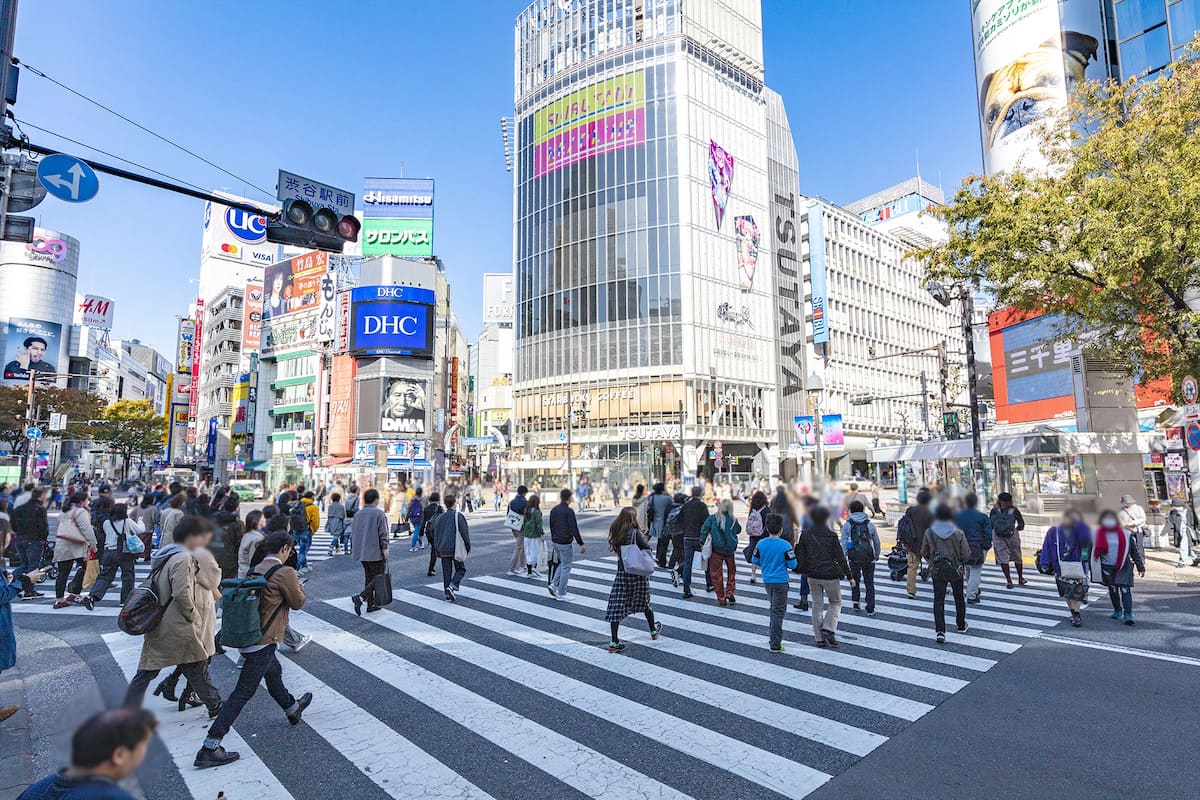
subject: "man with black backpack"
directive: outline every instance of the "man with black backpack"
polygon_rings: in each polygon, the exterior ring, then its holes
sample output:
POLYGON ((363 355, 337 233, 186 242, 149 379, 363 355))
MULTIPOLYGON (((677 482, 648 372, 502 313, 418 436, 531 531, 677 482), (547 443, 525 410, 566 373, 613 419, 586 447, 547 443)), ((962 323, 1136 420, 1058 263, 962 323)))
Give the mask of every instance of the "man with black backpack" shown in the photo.
POLYGON ((968 631, 962 567, 970 558, 970 549, 965 535, 954 523, 954 513, 947 504, 938 504, 933 520, 920 546, 919 555, 929 563, 934 592, 934 615, 936 639, 940 645, 946 642, 945 619, 945 599, 948 586, 952 589, 955 606, 957 631, 961 633, 968 631))
POLYGON ((876 528, 866 512, 863 502, 854 499, 848 506, 849 517, 842 527, 841 533, 842 545, 846 551, 853 581, 852 586, 852 599, 854 611, 860 611, 860 592, 865 588, 865 609, 868 616, 875 616, 875 587, 874 583, 875 563, 881 552, 881 544, 876 528))
POLYGON ((299 699, 294 698, 283 683, 282 669, 276 656, 277 647, 284 637, 290 610, 298 610, 305 605, 305 593, 296 571, 284 564, 293 547, 292 538, 286 534, 278 532, 268 535, 261 544, 265 556, 251 571, 251 576, 261 576, 266 583, 258 597, 258 610, 261 634, 256 644, 239 648, 245 662, 234 691, 221 707, 194 761, 194 766, 200 769, 221 766, 239 759, 238 752, 228 752, 221 745, 221 741, 264 679, 271 696, 284 711, 290 724, 295 725, 301 721, 304 710, 312 703, 312 693, 306 693, 299 699))
POLYGON ((917 495, 917 505, 909 508, 897 525, 897 539, 907 550, 907 594, 910 600, 916 598, 917 579, 921 564, 921 550, 926 534, 933 521, 933 513, 930 507, 933 494, 926 488, 921 488, 917 495))
POLYGON ((968 604, 978 604, 981 598, 981 588, 982 568, 986 560, 988 550, 992 548, 992 528, 989 516, 978 510, 978 496, 972 492, 964 498, 965 506, 955 517, 955 524, 965 534, 970 551, 970 558, 966 565, 966 582, 965 591, 968 604))

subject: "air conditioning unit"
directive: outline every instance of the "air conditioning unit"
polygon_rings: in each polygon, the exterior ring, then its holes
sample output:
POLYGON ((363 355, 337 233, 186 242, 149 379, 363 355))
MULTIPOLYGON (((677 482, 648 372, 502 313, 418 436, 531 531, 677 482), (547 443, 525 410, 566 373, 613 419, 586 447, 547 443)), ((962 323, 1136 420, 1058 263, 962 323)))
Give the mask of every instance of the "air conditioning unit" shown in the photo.
POLYGON ((1071 367, 1077 426, 1078 432, 1136 432, 1138 428, 1133 379, 1128 371, 1111 362, 1089 356, 1085 351, 1075 351, 1071 356, 1071 367))

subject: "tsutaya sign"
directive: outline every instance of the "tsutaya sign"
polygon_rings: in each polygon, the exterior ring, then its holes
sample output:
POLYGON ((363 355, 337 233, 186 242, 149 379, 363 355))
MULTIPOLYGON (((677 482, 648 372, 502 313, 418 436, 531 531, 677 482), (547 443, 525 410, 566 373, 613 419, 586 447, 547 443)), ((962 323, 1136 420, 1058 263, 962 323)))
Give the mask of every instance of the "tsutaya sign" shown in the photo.
POLYGON ((620 429, 620 438, 629 441, 674 441, 680 438, 680 426, 676 423, 633 426, 628 426, 620 429))

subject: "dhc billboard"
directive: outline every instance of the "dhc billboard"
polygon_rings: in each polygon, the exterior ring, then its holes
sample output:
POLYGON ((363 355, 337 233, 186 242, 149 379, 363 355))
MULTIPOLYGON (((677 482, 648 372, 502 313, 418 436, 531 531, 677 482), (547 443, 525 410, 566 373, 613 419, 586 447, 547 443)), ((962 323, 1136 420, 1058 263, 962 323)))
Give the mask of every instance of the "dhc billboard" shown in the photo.
POLYGON ((431 304, 401 300, 376 301, 372 302, 355 302, 352 307, 353 324, 350 345, 351 353, 362 356, 396 355, 428 359, 432 357, 434 332, 433 308, 431 304))

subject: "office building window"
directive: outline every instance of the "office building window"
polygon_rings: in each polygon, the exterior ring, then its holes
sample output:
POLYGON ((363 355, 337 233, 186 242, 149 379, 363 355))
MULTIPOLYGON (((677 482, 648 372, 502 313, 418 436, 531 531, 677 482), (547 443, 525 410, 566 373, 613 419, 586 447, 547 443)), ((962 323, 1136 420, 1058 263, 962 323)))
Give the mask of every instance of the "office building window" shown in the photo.
POLYGON ((1128 78, 1152 72, 1165 66, 1170 62, 1171 56, 1166 26, 1164 25, 1123 42, 1119 46, 1121 67, 1123 76, 1128 78))
POLYGON ((1174 54, 1176 58, 1180 57, 1183 48, 1192 41, 1195 36, 1200 30, 1200 0, 1180 0, 1169 7, 1170 27, 1172 46, 1177 50, 1174 54))
POLYGON ((1137 34, 1163 23, 1166 18, 1165 6, 1162 0, 1123 0, 1116 5, 1118 33, 1120 38, 1127 39, 1137 34))

